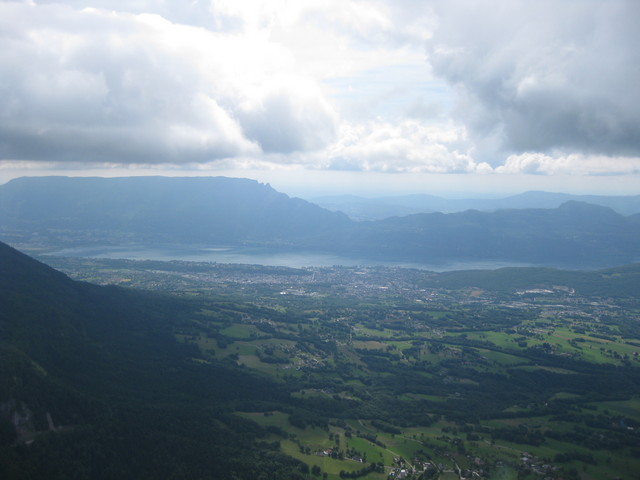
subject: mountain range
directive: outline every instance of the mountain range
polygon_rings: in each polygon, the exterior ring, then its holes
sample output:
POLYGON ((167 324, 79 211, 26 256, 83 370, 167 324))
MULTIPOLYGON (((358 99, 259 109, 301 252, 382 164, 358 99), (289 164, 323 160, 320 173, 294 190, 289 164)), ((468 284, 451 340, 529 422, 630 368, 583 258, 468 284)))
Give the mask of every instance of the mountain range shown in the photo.
POLYGON ((341 211, 354 220, 379 220, 394 216, 403 216, 419 213, 431 213, 435 212, 448 213, 460 212, 472 209, 483 211, 494 211, 508 209, 543 208, 547 209, 556 208, 568 201, 578 201, 608 207, 623 215, 628 215, 640 213, 640 195, 630 196, 576 195, 536 191, 530 191, 519 194, 502 198, 445 198, 433 195, 419 194, 367 198, 351 195, 328 196, 309 198, 310 201, 331 211, 341 211))
POLYGON ((640 258, 640 214, 625 216, 608 207, 571 200, 555 208, 506 209, 489 212, 475 210, 453 213, 423 213, 372 221, 354 221, 342 212, 332 212, 299 198, 291 198, 267 185, 251 180, 219 177, 191 178, 146 177, 102 178, 32 177, 16 179, 0 187, 0 239, 18 245, 60 246, 120 244, 136 242, 140 244, 174 243, 184 245, 237 245, 293 251, 324 252, 379 260, 428 263, 483 260, 559 265, 581 268, 610 266, 633 262, 640 258))
POLYGON ((0 219, 4 230, 33 231, 41 234, 52 230, 74 232, 100 232, 110 236, 114 234, 131 234, 156 241, 211 242, 288 242, 290 238, 312 236, 327 228, 338 228, 348 225, 351 221, 343 214, 328 211, 306 201, 279 193, 269 186, 252 180, 220 177, 139 177, 105 178, 23 177, 0 186, 0 219))

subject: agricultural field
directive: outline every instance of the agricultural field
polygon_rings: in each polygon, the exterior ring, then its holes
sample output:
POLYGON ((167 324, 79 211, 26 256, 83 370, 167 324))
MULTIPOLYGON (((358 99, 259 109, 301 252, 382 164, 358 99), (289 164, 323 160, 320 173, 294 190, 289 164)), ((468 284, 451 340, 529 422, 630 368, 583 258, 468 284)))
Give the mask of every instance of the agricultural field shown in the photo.
POLYGON ((505 272, 502 284, 493 272, 491 288, 479 284, 479 274, 474 274, 474 285, 465 285, 461 278, 399 269, 276 269, 257 266, 236 271, 230 266, 191 267, 185 262, 170 264, 96 260, 87 271, 65 259, 67 274, 106 283, 117 277, 139 288, 170 291, 193 303, 193 314, 176 320, 175 339, 191 348, 199 362, 222 362, 277 382, 282 391, 279 402, 260 400, 236 405, 234 414, 263 426, 280 452, 304 462, 309 478, 359 478, 614 479, 640 479, 640 299, 630 294, 618 295, 614 284, 607 289, 609 275, 562 274, 562 285, 551 274, 542 284, 539 271, 527 286, 527 270, 505 272), (509 288, 517 274, 518 288, 509 288), (185 285, 176 294, 175 284, 185 285))

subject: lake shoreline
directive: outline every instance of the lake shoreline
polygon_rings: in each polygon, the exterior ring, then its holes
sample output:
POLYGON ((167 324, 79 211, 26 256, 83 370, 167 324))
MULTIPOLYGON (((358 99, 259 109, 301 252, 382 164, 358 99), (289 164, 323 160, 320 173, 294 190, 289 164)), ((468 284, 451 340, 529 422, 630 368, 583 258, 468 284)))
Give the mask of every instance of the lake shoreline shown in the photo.
POLYGON ((361 266, 376 266, 410 268, 438 272, 469 270, 493 270, 509 267, 541 267, 571 270, 595 270, 609 267, 613 265, 568 265, 528 263, 505 260, 450 260, 439 262, 417 262, 332 254, 332 253, 312 251, 298 251, 250 246, 214 245, 147 245, 133 244, 131 245, 95 245, 49 250, 38 255, 61 257, 167 261, 184 261, 235 264, 250 264, 270 266, 280 266, 294 268, 344 266, 348 267, 361 266))

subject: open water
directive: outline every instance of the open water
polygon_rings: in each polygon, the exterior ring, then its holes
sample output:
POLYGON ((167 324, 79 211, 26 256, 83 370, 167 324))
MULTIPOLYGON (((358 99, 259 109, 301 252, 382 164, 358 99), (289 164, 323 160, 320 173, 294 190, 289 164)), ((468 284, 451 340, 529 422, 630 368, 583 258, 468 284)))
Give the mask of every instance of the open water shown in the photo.
POLYGON ((525 266, 535 266, 530 264, 501 261, 462 261, 433 263, 398 262, 363 258, 342 256, 326 253, 296 251, 292 252, 274 251, 244 247, 218 246, 213 247, 177 246, 173 245, 153 246, 130 245, 132 246, 99 246, 71 248, 54 251, 48 254, 56 256, 119 259, 169 261, 174 260, 239 264, 252 264, 272 266, 284 266, 293 268, 339 266, 395 266, 409 268, 416 268, 438 272, 445 271, 477 269, 486 269, 490 270, 504 267, 525 266))

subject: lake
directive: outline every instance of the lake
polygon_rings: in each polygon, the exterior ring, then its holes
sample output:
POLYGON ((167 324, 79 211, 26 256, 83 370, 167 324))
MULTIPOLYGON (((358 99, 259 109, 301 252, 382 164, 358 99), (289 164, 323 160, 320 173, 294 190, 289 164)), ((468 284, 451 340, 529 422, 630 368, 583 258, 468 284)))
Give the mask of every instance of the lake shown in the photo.
POLYGON ((409 268, 416 268, 438 272, 455 270, 486 269, 490 270, 505 267, 517 267, 536 266, 531 264, 503 261, 459 261, 436 263, 399 262, 343 256, 327 253, 295 251, 290 252, 231 246, 198 246, 168 245, 156 246, 126 245, 124 246, 99 246, 70 248, 54 251, 47 254, 55 256, 119 259, 168 261, 173 260, 238 264, 254 264, 270 266, 282 266, 295 268, 308 267, 349 266, 395 266, 409 268))

